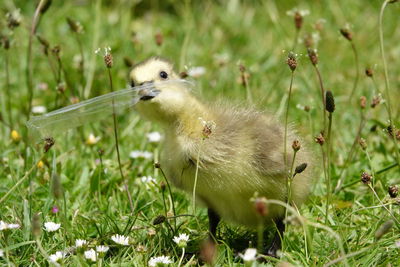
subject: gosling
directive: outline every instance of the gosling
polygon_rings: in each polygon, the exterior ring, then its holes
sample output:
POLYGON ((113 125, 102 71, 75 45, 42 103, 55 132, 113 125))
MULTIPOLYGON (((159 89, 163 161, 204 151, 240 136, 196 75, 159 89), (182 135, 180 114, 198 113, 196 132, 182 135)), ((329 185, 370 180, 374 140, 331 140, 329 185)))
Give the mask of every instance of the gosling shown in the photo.
MULTIPOLYGON (((287 164, 284 163, 284 128, 274 117, 255 110, 220 103, 210 104, 201 102, 184 86, 172 83, 167 86, 160 86, 157 94, 150 93, 145 90, 140 91, 141 101, 136 106, 137 111, 146 118, 161 125, 165 132, 164 147, 161 157, 161 164, 169 180, 177 187, 191 194, 193 194, 196 168, 198 168, 196 191, 196 199, 208 206, 209 232, 211 237, 216 238, 216 230, 221 218, 227 221, 252 228, 256 228, 260 221, 260 217, 250 200, 256 192, 261 197, 287 202, 286 180, 288 175, 287 166, 291 166, 293 154, 290 142, 299 138, 292 130, 288 131, 287 164)), ((158 57, 153 57, 134 66, 129 76, 132 86, 177 79, 180 79, 169 61, 158 57)), ((312 178, 311 155, 303 147, 297 154, 294 166, 304 163, 308 163, 306 170, 295 177, 292 184, 292 204, 298 207, 306 200, 312 178)), ((283 222, 285 208, 278 205, 269 205, 267 213, 263 218, 264 224, 275 223, 278 230, 275 235, 270 246, 265 251, 267 255, 276 256, 277 250, 281 249, 281 240, 285 227, 283 222)))

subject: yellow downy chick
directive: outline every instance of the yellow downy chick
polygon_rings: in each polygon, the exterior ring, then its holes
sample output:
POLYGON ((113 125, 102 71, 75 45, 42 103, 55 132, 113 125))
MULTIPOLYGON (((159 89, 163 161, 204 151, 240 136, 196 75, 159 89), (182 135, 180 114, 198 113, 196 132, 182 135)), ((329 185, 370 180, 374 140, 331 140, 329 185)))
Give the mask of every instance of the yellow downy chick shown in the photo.
MULTIPOLYGON (((254 205, 250 200, 255 192, 268 199, 276 199, 286 202, 286 178, 288 174, 285 167, 283 153, 284 131, 283 126, 273 117, 253 109, 218 103, 214 104, 206 104, 197 99, 188 89, 181 85, 171 83, 171 86, 161 86, 159 94, 147 96, 141 91, 143 101, 136 105, 138 112, 148 119, 161 124, 165 131, 164 148, 161 158, 161 165, 166 173, 167 178, 176 186, 192 194, 193 190, 197 159, 199 154, 199 170, 195 196, 209 208, 210 232, 214 235, 220 217, 225 220, 252 228, 257 227, 259 220, 254 205), (204 139, 204 122, 212 122, 214 126, 208 133, 208 137, 204 139)), ((147 83, 178 79, 178 75, 173 71, 173 66, 169 61, 156 57, 147 60, 135 66, 129 75, 133 86, 147 83)), ((292 199, 297 207, 304 202, 309 192, 312 170, 310 154, 303 147, 297 154, 294 166, 308 162, 309 167, 294 178, 292 186, 292 199)), ((266 224, 275 221, 282 235, 284 228, 282 221, 284 214, 284 207, 270 204, 265 220, 266 224)), ((291 141, 299 138, 290 129, 288 135, 287 160, 290 167, 293 155, 291 141)), ((274 240, 271 249, 268 253, 274 255, 280 247, 279 234, 274 240)))

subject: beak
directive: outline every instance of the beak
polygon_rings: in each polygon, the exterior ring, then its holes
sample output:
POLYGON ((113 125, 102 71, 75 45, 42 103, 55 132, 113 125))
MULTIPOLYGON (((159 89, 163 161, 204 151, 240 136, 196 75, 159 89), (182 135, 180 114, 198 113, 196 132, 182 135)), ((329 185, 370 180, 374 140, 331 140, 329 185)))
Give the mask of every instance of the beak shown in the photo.
MULTIPOLYGON (((152 99, 160 93, 162 91, 155 89, 152 85, 152 87, 149 86, 148 88, 144 88, 139 90, 138 93, 140 100, 145 101, 152 99)), ((146 82, 141 84, 140 85, 152 84, 154 82, 146 82)))

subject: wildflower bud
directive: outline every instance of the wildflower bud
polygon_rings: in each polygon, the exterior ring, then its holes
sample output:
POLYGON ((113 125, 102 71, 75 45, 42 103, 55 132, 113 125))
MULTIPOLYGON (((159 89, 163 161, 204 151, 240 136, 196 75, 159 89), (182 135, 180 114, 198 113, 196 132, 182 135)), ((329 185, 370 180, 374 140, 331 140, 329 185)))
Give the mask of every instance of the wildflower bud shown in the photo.
POLYGON ((55 199, 60 199, 62 195, 62 188, 60 178, 58 174, 54 173, 52 176, 52 192, 55 199))
POLYGON ((381 100, 381 96, 379 95, 375 96, 374 96, 372 100, 371 107, 374 108, 378 105, 380 104, 381 100))
POLYGON ((152 228, 147 231, 148 236, 151 236, 149 237, 154 236, 156 235, 156 230, 152 228))
POLYGON ((6 16, 7 23, 7 27, 12 30, 20 25, 21 21, 21 16, 19 10, 15 10, 15 11, 7 13, 6 16))
POLYGON ((294 21, 296 29, 300 30, 302 26, 303 22, 303 17, 300 12, 296 11, 298 12, 295 12, 294 17, 294 21))
POLYGON ((161 181, 160 184, 160 188, 162 192, 164 192, 166 188, 166 183, 163 181, 161 181))
POLYGON ((21 136, 20 135, 16 130, 12 130, 11 133, 11 137, 12 141, 16 143, 20 141, 21 140, 21 136))
POLYGON ((307 105, 305 106, 304 107, 304 111, 309 112, 311 108, 309 108, 311 107, 307 105))
POLYGON ((53 146, 55 142, 54 138, 50 137, 48 137, 44 139, 44 153, 47 153, 52 146, 53 146))
POLYGON ((8 37, 3 35, 2 37, 1 35, 1 41, 0 39, 1 43, 1 44, 7 51, 10 47, 10 41, 8 37))
POLYGON ((123 59, 125 66, 129 68, 133 67, 134 63, 134 62, 130 57, 126 56, 123 58, 123 59))
POLYGON ((360 105, 361 109, 365 109, 367 100, 365 96, 361 96, 360 99, 360 105))
POLYGON ((388 192, 391 198, 396 198, 398 195, 399 189, 397 185, 392 185, 388 187, 388 192))
POLYGON ((61 49, 59 45, 54 46, 51 50, 52 52, 59 61, 60 59, 60 55, 61 49))
POLYGON ((361 138, 359 138, 358 142, 362 149, 363 150, 365 151, 367 147, 367 144, 365 139, 361 138))
POLYGON ((72 19, 68 17, 66 18, 68 19, 66 19, 71 31, 77 33, 82 33, 82 29, 83 30, 82 26, 79 22, 72 19))
POLYGON ((289 52, 287 59, 287 61, 286 61, 288 65, 292 72, 296 69, 297 65, 297 61, 294 53, 293 52, 289 52))
POLYGON ((97 149, 99 150, 97 151, 100 157, 104 155, 104 149, 100 148, 101 149, 97 149))
POLYGON ((239 70, 242 74, 243 73, 246 71, 246 67, 242 64, 239 64, 239 70))
POLYGON ((318 64, 318 57, 317 53, 315 49, 308 48, 307 50, 309 58, 311 62, 314 66, 318 64))
POLYGON ((180 78, 184 79, 188 77, 188 73, 184 71, 185 72, 181 72, 179 75, 180 78))
POLYGON ((161 33, 157 33, 155 36, 155 41, 157 45, 157 46, 161 46, 163 43, 163 35, 161 33))
POLYGON ((212 133, 216 127, 216 126, 215 122, 211 121, 206 121, 201 118, 199 118, 203 126, 202 132, 203 138, 204 139, 205 139, 209 138, 212 133))
POLYGON ((160 215, 156 217, 153 221, 153 225, 157 225, 162 223, 166 221, 166 217, 164 215, 160 215))
POLYGON ((74 96, 70 98, 70 100, 72 104, 76 104, 80 102, 79 98, 75 96, 74 96))
POLYGON ((375 233, 375 239, 378 240, 384 235, 390 231, 394 224, 393 220, 389 220, 387 221, 381 225, 375 233))
POLYGON ((400 141, 400 130, 397 130, 395 134, 395 138, 399 141, 400 141))
POLYGON ((368 77, 373 77, 373 70, 370 68, 366 68, 365 73, 368 77))
POLYGON ((340 32, 347 40, 352 41, 353 35, 352 37, 352 33, 347 29, 343 28, 339 30, 341 31, 340 32))
POLYGON ((321 145, 322 146, 324 144, 325 140, 322 132, 317 136, 315 138, 315 142, 321 145))
POLYGON ((372 176, 369 174, 365 172, 363 172, 361 176, 361 181, 365 184, 370 184, 372 179, 372 176))
POLYGON ((295 168, 295 171, 293 176, 297 175, 295 174, 299 174, 302 173, 307 167, 307 163, 303 163, 299 165, 295 168))
MULTIPOLYGON (((44 2, 40 7, 39 13, 40 12, 42 14, 44 14, 48 9, 51 6, 52 0, 44 0, 44 2)), ((39 2, 39 6, 40 4, 42 2, 39 2)))
POLYGON ((393 136, 393 128, 390 124, 386 129, 388 133, 392 138, 393 136))
POLYGON ((161 164, 158 162, 157 161, 154 165, 154 167, 158 169, 161 168, 161 164))
POLYGON ((292 145, 292 149, 296 152, 300 150, 301 146, 300 141, 299 143, 299 139, 298 141, 297 139, 293 141, 292 145))
POLYGON ((35 213, 33 216, 32 221, 32 233, 34 237, 38 238, 40 236, 41 230, 41 226, 40 217, 39 213, 35 213))
POLYGON ((51 208, 51 211, 53 214, 57 214, 59 212, 59 208, 55 205, 51 208))
POLYGON ((311 49, 311 48, 314 44, 314 42, 311 34, 307 33, 308 34, 304 35, 303 40, 303 42, 305 46, 307 49, 311 49))
POLYGON ((200 257, 203 261, 211 266, 213 266, 213 264, 217 255, 217 251, 215 242, 212 242, 214 241, 208 239, 201 244, 200 249, 200 257))
POLYGON ((334 98, 332 92, 328 90, 326 93, 325 98, 325 107, 328 112, 333 113, 335 109, 335 103, 334 98))
POLYGON ((42 160, 41 160, 36 164, 38 165, 36 165, 38 169, 43 169, 44 168, 44 164, 42 160))
POLYGON ((64 82, 59 82, 61 83, 57 84, 56 90, 60 93, 64 93, 66 90, 66 86, 64 82))
POLYGON ((107 68, 112 68, 113 64, 113 58, 111 54, 109 53, 107 53, 104 57, 104 61, 107 68))
POLYGON ((267 204, 265 203, 266 199, 265 197, 259 197, 255 199, 254 203, 254 207, 258 215, 262 216, 260 217, 265 217, 268 213, 267 204))

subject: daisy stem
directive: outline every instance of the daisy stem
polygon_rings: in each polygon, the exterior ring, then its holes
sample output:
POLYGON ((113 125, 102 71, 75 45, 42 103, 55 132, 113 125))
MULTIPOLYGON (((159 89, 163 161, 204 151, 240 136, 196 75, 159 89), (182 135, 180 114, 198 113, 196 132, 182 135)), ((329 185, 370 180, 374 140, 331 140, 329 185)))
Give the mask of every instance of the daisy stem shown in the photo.
POLYGON ((179 267, 181 266, 185 253, 185 249, 183 246, 182 250, 182 254, 179 261, 178 266, 179 267))

